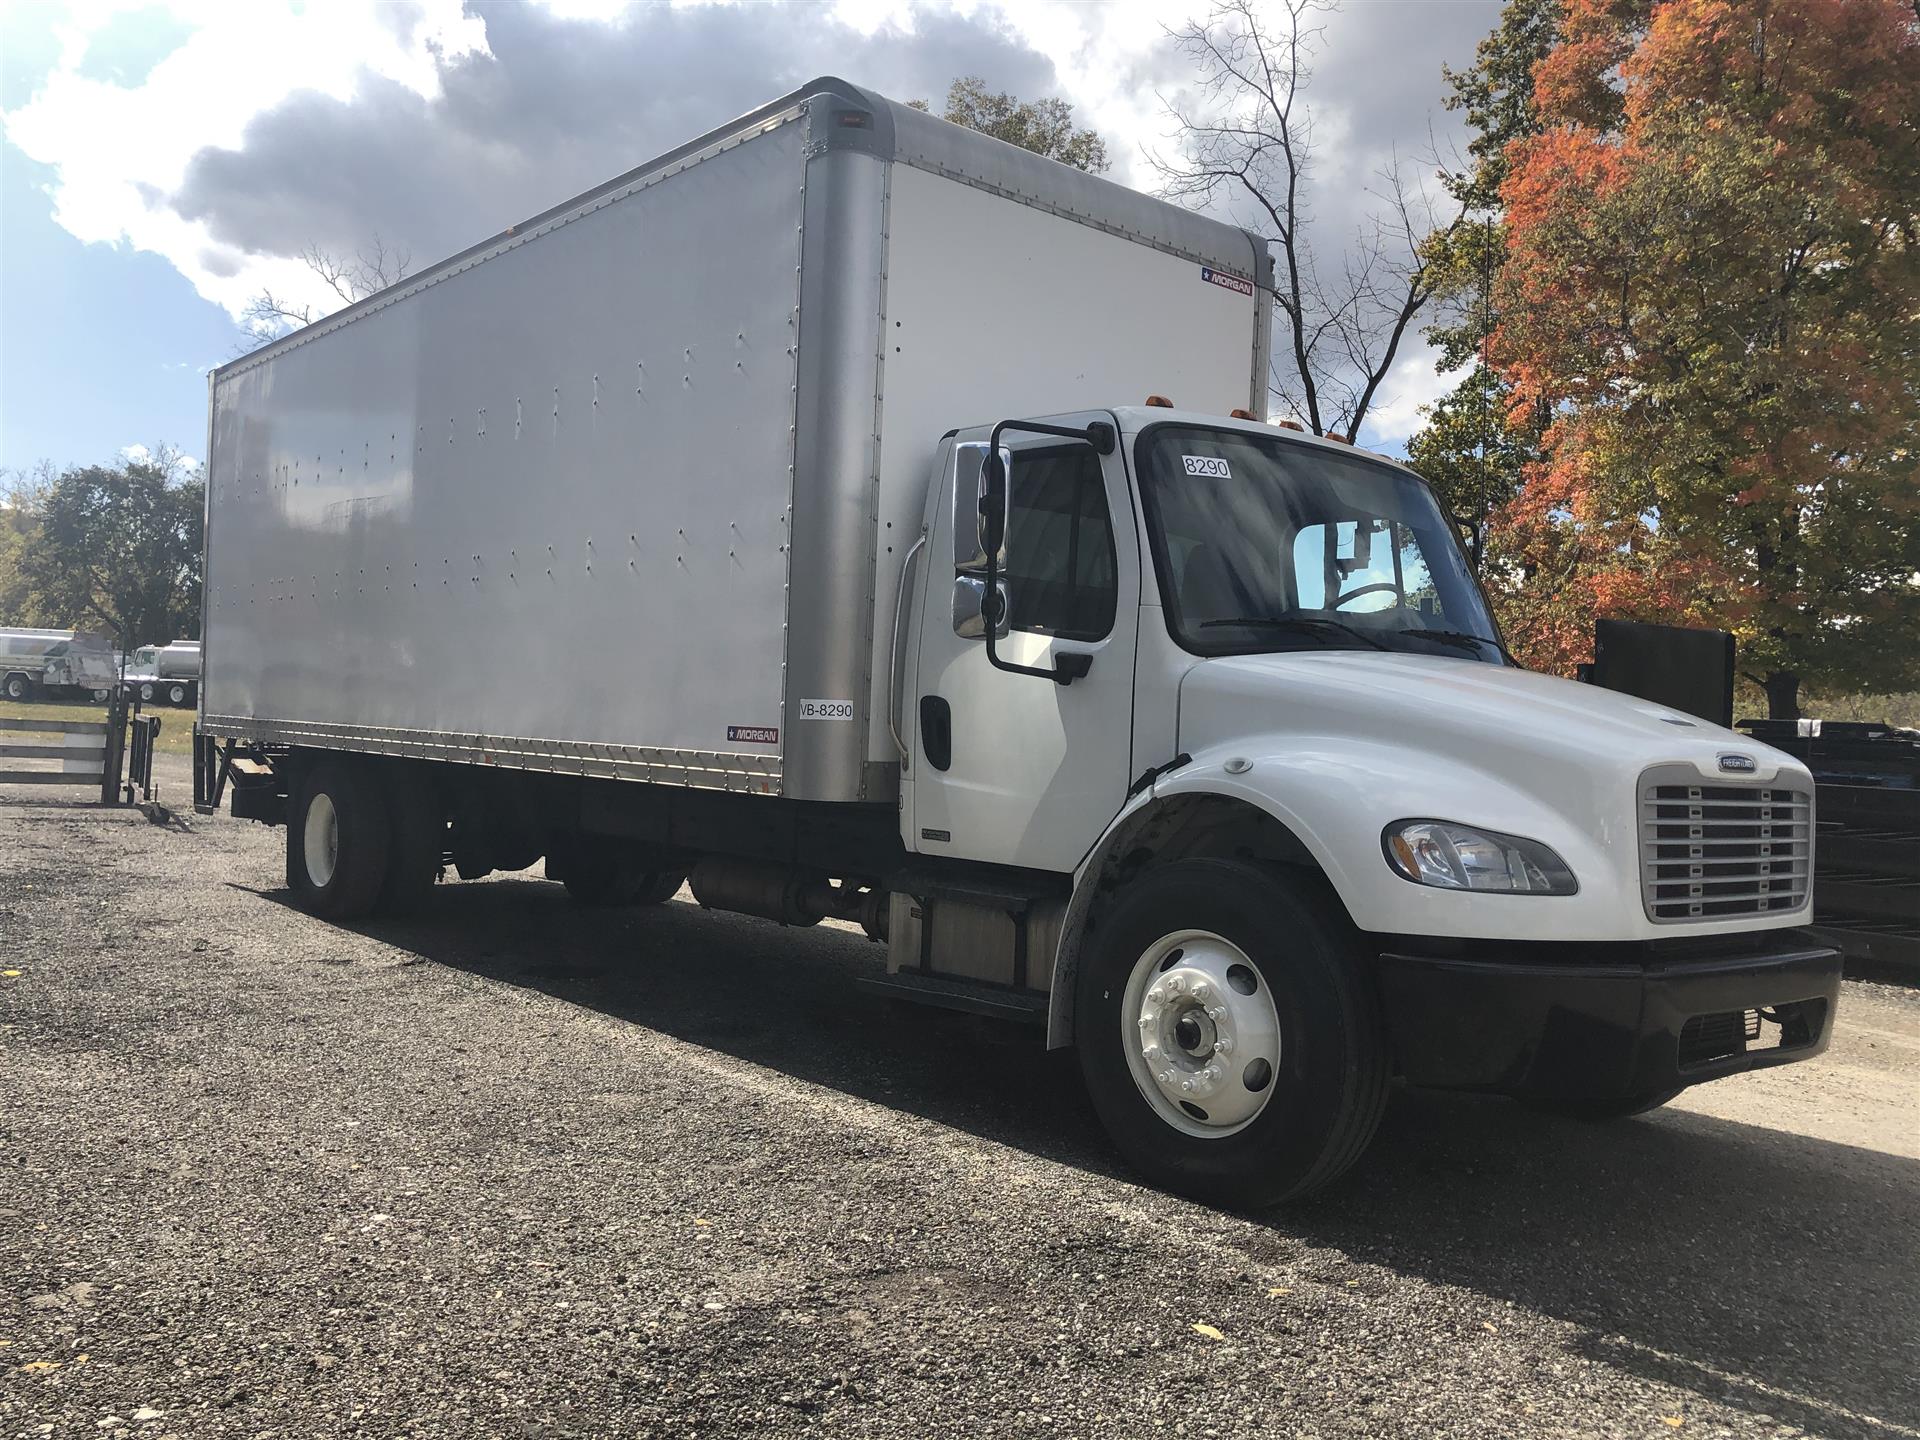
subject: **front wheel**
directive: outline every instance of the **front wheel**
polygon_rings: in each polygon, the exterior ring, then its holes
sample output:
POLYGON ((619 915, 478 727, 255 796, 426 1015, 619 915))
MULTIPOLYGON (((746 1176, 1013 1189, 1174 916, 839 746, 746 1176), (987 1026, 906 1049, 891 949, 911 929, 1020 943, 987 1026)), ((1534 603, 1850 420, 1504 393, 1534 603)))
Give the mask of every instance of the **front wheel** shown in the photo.
POLYGON ((1387 1092, 1388 1067, 1381 1029, 1356 949, 1341 917, 1282 874, 1236 861, 1200 858, 1168 864, 1140 877, 1092 936, 1077 981, 1075 1028, 1082 1073, 1103 1124, 1128 1162, 1159 1184, 1207 1200, 1251 1208, 1301 1197, 1330 1184, 1360 1156, 1378 1124, 1387 1092))
POLYGON ((24 701, 30 698, 32 693, 32 682, 27 676, 15 673, 6 676, 4 683, 4 694, 7 699, 13 701, 24 701))

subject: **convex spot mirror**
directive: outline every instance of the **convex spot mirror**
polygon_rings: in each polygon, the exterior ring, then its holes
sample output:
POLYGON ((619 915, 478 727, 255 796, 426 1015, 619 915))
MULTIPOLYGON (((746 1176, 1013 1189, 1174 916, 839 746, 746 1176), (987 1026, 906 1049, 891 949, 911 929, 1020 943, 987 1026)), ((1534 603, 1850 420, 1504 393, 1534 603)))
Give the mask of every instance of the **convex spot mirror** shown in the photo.
POLYGON ((999 448, 995 464, 988 464, 989 446, 978 441, 956 445, 954 483, 954 537, 956 570, 962 572, 984 572, 991 554, 996 569, 1004 570, 1006 561, 1005 544, 1009 509, 1008 480, 1013 453, 1006 447, 999 448))

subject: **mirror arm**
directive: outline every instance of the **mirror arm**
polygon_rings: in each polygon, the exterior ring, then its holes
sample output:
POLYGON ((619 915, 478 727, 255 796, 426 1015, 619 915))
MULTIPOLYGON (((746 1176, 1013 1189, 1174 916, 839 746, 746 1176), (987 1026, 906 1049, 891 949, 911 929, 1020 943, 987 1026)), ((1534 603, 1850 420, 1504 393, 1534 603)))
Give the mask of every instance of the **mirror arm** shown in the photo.
MULTIPOLYGON (((1090 673, 1092 656, 1075 651, 1059 655, 1052 670, 1004 661, 997 654, 996 637, 1003 615, 998 585, 997 554, 1006 541, 1004 522, 999 544, 988 548, 982 607, 993 612, 985 615, 984 638, 988 660, 994 669, 1048 679, 1064 687, 1090 673)), ((999 458, 1001 436, 1010 429, 1025 433, 1058 436, 1088 443, 1100 456, 1111 454, 1117 445, 1114 426, 1097 420, 1082 428, 1065 427, 1038 421, 1006 420, 996 423, 989 438, 985 466, 1002 466, 1000 508, 1005 511, 1010 478, 999 458)))

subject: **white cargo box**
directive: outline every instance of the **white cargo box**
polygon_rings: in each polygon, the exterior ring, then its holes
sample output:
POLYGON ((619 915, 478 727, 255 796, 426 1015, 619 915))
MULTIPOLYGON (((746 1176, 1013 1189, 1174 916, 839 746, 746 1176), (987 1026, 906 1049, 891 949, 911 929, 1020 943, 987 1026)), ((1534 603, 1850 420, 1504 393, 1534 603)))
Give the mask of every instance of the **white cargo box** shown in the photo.
POLYGON ((216 735, 833 800, 890 800, 898 778, 885 712, 892 610, 903 557, 921 525, 929 466, 944 431, 978 422, 1138 401, 1153 391, 1208 410, 1264 405, 1272 264, 1258 238, 827 78, 218 371, 211 377, 203 728, 216 735))

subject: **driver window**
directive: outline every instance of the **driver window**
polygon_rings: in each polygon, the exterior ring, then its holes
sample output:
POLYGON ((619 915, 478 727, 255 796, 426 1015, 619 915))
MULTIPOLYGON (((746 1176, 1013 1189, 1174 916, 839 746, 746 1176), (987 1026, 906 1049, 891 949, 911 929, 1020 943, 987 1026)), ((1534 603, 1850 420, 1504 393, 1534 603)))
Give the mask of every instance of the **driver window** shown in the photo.
POLYGON ((1117 606, 1117 566, 1101 463, 1089 446, 1077 445, 1057 450, 1016 452, 1011 470, 1006 562, 1010 628, 1080 640, 1098 640, 1110 633, 1117 606))

